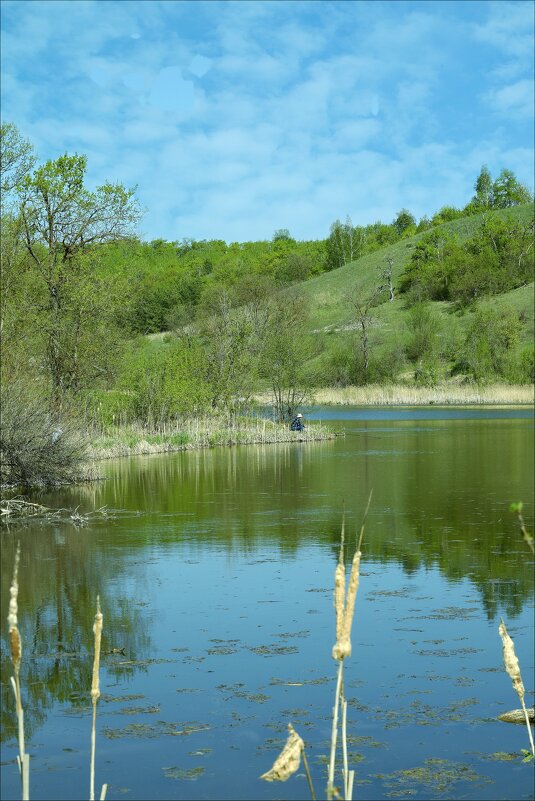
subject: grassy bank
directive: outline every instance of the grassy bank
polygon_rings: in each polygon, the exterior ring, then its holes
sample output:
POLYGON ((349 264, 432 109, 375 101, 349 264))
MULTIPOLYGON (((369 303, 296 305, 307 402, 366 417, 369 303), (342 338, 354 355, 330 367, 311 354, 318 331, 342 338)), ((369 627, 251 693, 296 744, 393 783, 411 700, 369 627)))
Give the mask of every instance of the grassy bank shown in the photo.
POLYGON ((479 387, 463 385, 447 384, 432 388, 401 385, 379 386, 381 385, 352 386, 341 388, 328 388, 315 390, 315 403, 333 405, 498 405, 534 405, 534 387, 498 384, 479 387))
POLYGON ((88 451, 89 458, 96 460, 125 456, 198 449, 203 448, 249 444, 265 444, 281 442, 304 442, 331 439, 336 435, 327 428, 316 423, 309 425, 301 432, 290 431, 288 426, 265 419, 253 418, 221 419, 211 417, 184 422, 168 424, 157 431, 137 425, 129 425, 110 427, 103 431, 94 431, 91 436, 88 451))

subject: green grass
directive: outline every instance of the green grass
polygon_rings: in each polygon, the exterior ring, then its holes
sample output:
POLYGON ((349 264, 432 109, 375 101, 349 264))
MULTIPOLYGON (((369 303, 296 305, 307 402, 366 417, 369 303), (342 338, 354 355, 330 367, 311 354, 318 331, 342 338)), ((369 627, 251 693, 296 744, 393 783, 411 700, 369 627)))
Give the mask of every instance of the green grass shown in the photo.
MULTIPOLYGON (((378 285, 381 271, 385 268, 387 257, 393 258, 393 285, 397 285, 416 244, 425 235, 421 233, 365 256, 340 268, 308 280, 300 285, 300 290, 310 305, 311 317, 311 328, 315 330, 346 325, 351 319, 349 302, 352 296, 372 291, 378 285)), ((433 229, 457 235, 460 241, 468 239, 482 223, 484 215, 475 215, 446 223, 433 229)), ((397 330, 405 308, 405 299, 398 297, 394 302, 382 304, 373 311, 386 326, 397 330)), ((527 224, 532 218, 534 207, 530 204, 490 213, 504 218, 511 216, 514 220, 527 224)), ((521 288, 533 299, 533 286, 521 288)), ((448 312, 449 304, 436 304, 444 312, 448 312)), ((512 302, 516 301, 515 295, 512 302)))
POLYGON ((233 420, 223 417, 212 416, 208 418, 166 424, 165 430, 156 432, 134 423, 127 426, 107 426, 105 431, 95 430, 90 437, 89 457, 93 459, 103 459, 123 456, 206 448, 229 445, 256 444, 269 444, 279 442, 297 442, 333 439, 335 435, 326 427, 318 423, 308 424, 304 432, 291 432, 289 426, 261 418, 241 417, 233 420))
MULTIPOLYGON (((312 375, 320 375, 333 350, 337 345, 354 341, 356 331, 351 328, 355 318, 350 300, 370 294, 380 282, 380 275, 390 257, 393 261, 393 283, 396 288, 409 261, 416 243, 422 238, 423 234, 418 234, 347 264, 342 267, 309 280, 300 285, 299 289, 310 308, 310 328, 316 334, 317 353, 307 364, 312 375)), ((433 306, 442 319, 442 327, 445 337, 453 336, 457 328, 458 336, 463 337, 474 310, 480 307, 493 307, 503 312, 510 310, 524 320, 518 348, 524 347, 532 342, 534 333, 533 314, 534 285, 533 283, 499 295, 484 297, 463 313, 457 311, 453 303, 434 302, 433 306)), ((404 342, 407 332, 407 297, 396 292, 395 301, 382 303, 371 310, 373 320, 370 330, 370 344, 372 349, 379 347, 387 349, 404 342)), ((448 222, 433 230, 443 230, 456 235, 462 241, 470 237, 483 221, 483 214, 448 222)), ((527 225, 533 214, 533 205, 526 205, 491 213, 502 217, 510 217, 527 225)), ((441 380, 447 380, 450 366, 443 361, 441 368, 441 380)), ((408 380, 408 376, 398 375, 399 380, 408 380)))
MULTIPOLYGON (((315 334, 316 354, 305 364, 314 385, 325 385, 321 377, 334 349, 339 345, 353 343, 355 339, 354 312, 351 306, 351 299, 373 291, 381 280, 380 275, 390 257, 393 262, 393 281, 396 288, 409 261, 416 243, 424 236, 424 232, 398 242, 327 273, 322 274, 299 284, 298 288, 310 310, 310 330, 315 334)), ((453 303, 434 302, 433 307, 441 316, 443 337, 462 341, 475 309, 482 307, 493 307, 503 312, 511 310, 524 321, 518 346, 519 350, 533 342, 534 331, 533 312, 534 285, 533 283, 499 295, 484 297, 463 313, 458 311, 453 303)), ((397 345, 403 345, 408 334, 406 322, 408 309, 406 296, 397 293, 394 302, 384 302, 372 309, 373 322, 370 331, 370 344, 373 354, 381 350, 390 351, 397 345)), ((456 235, 460 241, 468 239, 482 223, 485 215, 476 215, 448 222, 433 229, 456 235)), ((527 225, 533 216, 532 203, 489 213, 504 218, 510 218, 527 225)), ((165 347, 166 338, 163 334, 146 340, 140 347, 145 347, 156 356, 160 348, 165 347)), ((396 381, 403 383, 412 383, 413 370, 409 364, 401 365, 396 381)), ((443 360, 439 366, 439 382, 450 382, 450 364, 443 360)), ((264 391, 267 387, 260 385, 257 390, 264 391)))

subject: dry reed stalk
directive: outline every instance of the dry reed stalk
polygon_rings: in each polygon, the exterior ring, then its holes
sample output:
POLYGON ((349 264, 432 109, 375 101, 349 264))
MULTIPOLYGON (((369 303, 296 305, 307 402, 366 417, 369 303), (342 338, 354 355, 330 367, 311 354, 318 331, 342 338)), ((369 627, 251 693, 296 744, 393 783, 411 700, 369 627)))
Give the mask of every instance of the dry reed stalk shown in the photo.
POLYGON ((302 739, 296 732, 291 723, 288 726, 289 735, 283 749, 273 764, 272 768, 259 778, 269 781, 285 781, 299 769, 301 754, 304 748, 304 743, 302 739))
MULTIPOLYGON (((95 644, 95 650, 92 677, 91 695, 93 710, 91 740, 90 779, 90 801, 94 801, 95 752, 96 748, 96 719, 97 703, 100 696, 99 679, 100 652, 101 646, 101 639, 103 624, 103 617, 100 608, 99 596, 97 594, 97 610, 95 616, 95 622, 93 628, 95 644)), ((106 784, 102 786, 101 799, 105 798, 107 786, 106 784)))
POLYGON ((29 797, 29 764, 30 756, 25 751, 24 720, 24 714, 22 705, 20 685, 20 669, 22 657, 22 644, 18 624, 18 572, 20 557, 20 541, 17 546, 15 558, 13 577, 10 589, 10 597, 8 619, 10 648, 15 677, 11 677, 11 684, 15 695, 18 730, 19 753, 17 760, 21 777, 22 791, 22 800, 27 801, 29 797))
POLYGON ((289 735, 283 749, 275 761, 271 769, 265 773, 261 775, 261 779, 268 781, 285 781, 299 769, 301 755, 302 756, 312 801, 316 801, 312 780, 306 755, 304 742, 295 730, 290 722, 288 725, 289 735))
POLYGON ((518 659, 515 653, 513 640, 508 633, 502 617, 499 627, 499 633, 502 641, 503 657, 504 664, 506 671, 511 679, 515 690, 521 702, 529 737, 532 752, 535 757, 535 751, 533 737, 531 731, 529 718, 524 699, 525 694, 525 690, 522 679, 518 659))
POLYGON ((344 520, 342 525, 340 555, 335 572, 334 600, 336 621, 336 642, 332 650, 332 656, 339 664, 335 697, 331 738, 331 749, 329 763, 327 790, 327 799, 332 799, 335 793, 334 782, 335 763, 338 734, 339 705, 342 704, 342 733, 344 797, 347 801, 351 799, 354 776, 354 771, 348 771, 347 750, 347 703, 344 698, 343 667, 344 659, 351 655, 351 631, 354 615, 355 604, 360 580, 360 572, 361 548, 365 525, 372 497, 371 490, 360 530, 359 540, 353 557, 347 592, 345 588, 344 544, 344 520))

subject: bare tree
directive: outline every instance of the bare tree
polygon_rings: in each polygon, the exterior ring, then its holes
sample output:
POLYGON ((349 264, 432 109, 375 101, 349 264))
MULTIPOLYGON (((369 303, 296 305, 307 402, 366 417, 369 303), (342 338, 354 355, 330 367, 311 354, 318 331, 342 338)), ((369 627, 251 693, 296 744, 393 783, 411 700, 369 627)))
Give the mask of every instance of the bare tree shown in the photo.
POLYGON ((361 344, 364 370, 367 375, 369 366, 370 347, 369 342, 369 331, 373 321, 373 317, 371 313, 372 307, 376 305, 377 300, 382 287, 377 287, 371 292, 352 299, 351 304, 355 312, 355 320, 359 333, 361 344))
POLYGON ((379 288, 382 290, 387 290, 389 294, 389 302, 392 302, 395 298, 394 294, 393 277, 393 259, 389 255, 386 259, 387 265, 381 273, 381 277, 386 283, 379 288))

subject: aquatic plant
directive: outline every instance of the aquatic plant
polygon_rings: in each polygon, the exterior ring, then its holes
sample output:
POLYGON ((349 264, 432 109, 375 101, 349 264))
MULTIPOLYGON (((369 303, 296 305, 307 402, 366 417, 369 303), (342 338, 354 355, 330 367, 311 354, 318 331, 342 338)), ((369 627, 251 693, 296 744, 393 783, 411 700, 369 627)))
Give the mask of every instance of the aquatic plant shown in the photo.
POLYGON ((503 657, 504 664, 506 671, 511 679, 515 690, 521 702, 529 737, 532 754, 535 756, 535 751, 533 737, 531 731, 530 722, 524 699, 525 694, 525 690, 521 675, 519 662, 514 649, 514 642, 508 633, 502 617, 499 627, 499 633, 502 641, 503 657))
POLYGON ((523 506, 523 502, 518 502, 510 504, 510 511, 517 514, 518 519, 522 536, 524 540, 530 549, 533 555, 535 553, 535 549, 533 536, 529 533, 526 527, 524 519, 522 514, 523 506))
POLYGON ((303 757, 303 762, 311 795, 312 801, 316 799, 311 776, 306 755, 304 741, 295 730, 290 722, 288 725, 289 734, 283 749, 273 764, 272 768, 259 778, 269 781, 285 781, 299 769, 301 756, 303 757))
MULTIPOLYGON (((103 616, 100 609, 100 602, 98 594, 97 596, 97 608, 93 630, 94 634, 95 650, 93 665, 92 678, 91 696, 93 711, 92 720, 91 743, 90 774, 90 801, 94 801, 95 758, 96 744, 96 721, 97 703, 100 696, 99 679, 100 654, 103 623, 103 616)), ((100 797, 101 801, 104 801, 107 789, 107 784, 103 784, 100 797)))
MULTIPOLYGON (((335 571, 334 592, 334 599, 336 626, 336 641, 332 651, 333 659, 338 662, 338 669, 333 712, 330 753, 326 793, 328 801, 342 797, 334 784, 335 767, 339 728, 340 708, 341 706, 341 725, 340 738, 342 746, 342 756, 343 798, 348 801, 352 798, 355 770, 349 770, 347 742, 347 702, 344 696, 343 668, 345 659, 351 655, 351 632, 360 577, 361 548, 363 539, 365 524, 371 501, 372 491, 370 493, 353 559, 346 593, 346 573, 344 560, 345 520, 342 521, 341 538, 339 557, 335 571)), ((288 726, 290 734, 282 751, 270 770, 259 777, 267 781, 285 781, 298 770, 302 754, 312 799, 316 800, 305 753, 305 745, 290 722, 288 726)))
POLYGON ((345 527, 343 522, 342 527, 339 559, 335 572, 334 600, 336 620, 336 641, 332 651, 332 657, 339 663, 333 711, 333 715, 327 789, 327 797, 330 801, 336 793, 334 782, 336 751, 338 736, 340 705, 342 710, 341 733, 343 764, 342 772, 344 789, 344 799, 351 799, 355 772, 348 769, 347 738, 347 702, 344 696, 343 667, 345 659, 351 655, 352 648, 350 640, 356 599, 360 581, 360 571, 361 549, 365 524, 371 501, 372 493, 371 491, 361 527, 359 539, 352 561, 350 576, 346 593, 346 574, 344 562, 344 541, 345 527))
POLYGON ((18 624, 18 570, 20 558, 20 543, 18 543, 15 559, 13 577, 10 589, 10 597, 8 618, 10 647, 12 661, 15 675, 11 678, 11 682, 15 696, 18 727, 19 754, 17 759, 21 780, 23 801, 29 801, 29 766, 30 756, 25 749, 24 722, 24 713, 22 705, 20 682, 20 670, 22 655, 22 644, 18 624))

